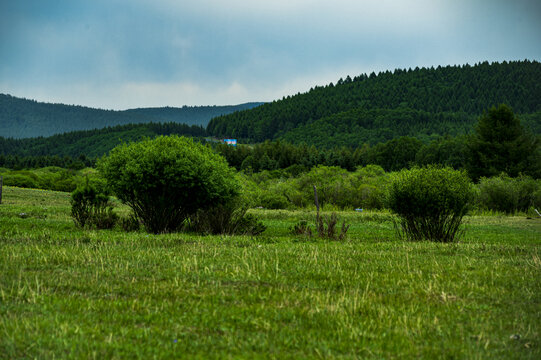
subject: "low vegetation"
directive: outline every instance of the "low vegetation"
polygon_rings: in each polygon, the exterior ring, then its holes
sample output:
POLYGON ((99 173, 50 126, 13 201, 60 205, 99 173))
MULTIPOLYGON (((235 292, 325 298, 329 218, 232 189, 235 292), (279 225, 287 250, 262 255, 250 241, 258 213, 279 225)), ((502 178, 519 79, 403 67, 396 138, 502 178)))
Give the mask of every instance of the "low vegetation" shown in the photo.
POLYGON ((84 172, 57 167, 46 167, 44 168, 29 170, 12 170, 0 168, 0 175, 2 175, 4 179, 4 185, 26 188, 34 188, 58 191, 64 191, 71 192, 77 187, 77 183, 83 182, 84 172))
MULTIPOLYGON (((382 209, 386 207, 386 199, 390 185, 397 172, 386 172, 379 166, 370 165, 365 167, 358 167, 355 171, 349 172, 338 167, 318 166, 306 172, 292 169, 265 171, 253 174, 240 174, 239 179, 249 207, 262 207, 266 209, 303 209, 313 206, 313 196, 312 185, 317 184, 321 203, 324 210, 382 209)), ((536 208, 541 211, 541 180, 525 176, 514 178, 502 174, 494 177, 481 178, 478 184, 474 185, 477 190, 473 207, 475 211, 492 211, 513 214, 518 212, 533 213, 536 208)), ((14 171, 0 168, 0 173, 4 178, 4 185, 26 188, 34 188, 51 190, 72 191, 88 179, 99 187, 107 186, 95 169, 71 170, 56 168, 49 168, 14 171)))

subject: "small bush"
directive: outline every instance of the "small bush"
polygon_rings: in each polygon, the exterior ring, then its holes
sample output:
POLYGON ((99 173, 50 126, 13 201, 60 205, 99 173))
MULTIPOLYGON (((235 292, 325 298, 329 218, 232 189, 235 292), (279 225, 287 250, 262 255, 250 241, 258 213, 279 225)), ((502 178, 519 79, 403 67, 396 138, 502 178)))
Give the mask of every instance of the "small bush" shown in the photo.
POLYGON ((383 186, 378 187, 373 185, 365 184, 361 184, 358 189, 359 200, 358 205, 365 209, 380 209, 384 208, 385 204, 385 194, 382 188, 383 186))
POLYGON ((61 179, 53 183, 49 186, 45 186, 46 188, 51 189, 55 191, 62 191, 67 192, 74 191, 75 188, 76 190, 76 182, 74 178, 68 178, 66 179, 61 179))
POLYGON ((268 192, 263 192, 259 200, 259 205, 266 209, 287 209, 289 206, 289 202, 285 196, 281 194, 268 192))
POLYGON ((140 229, 140 225, 139 221, 134 214, 130 214, 128 217, 123 217, 119 219, 119 224, 122 229, 123 230, 127 232, 132 232, 137 231, 140 229))
MULTIPOLYGON (((339 221, 337 214, 333 212, 330 216, 323 216, 317 215, 315 224, 316 232, 320 238, 335 240, 345 240, 347 232, 350 226, 346 224, 345 220, 343 221, 340 229, 340 233, 337 233, 337 225, 339 221)), ((306 220, 302 220, 289 229, 293 235, 304 235, 311 239, 313 232, 306 220)))
POLYGON ((427 240, 439 242, 453 242, 460 227, 463 217, 466 213, 475 194, 473 186, 465 172, 447 168, 427 167, 425 168, 414 168, 410 170, 404 170, 397 174, 391 186, 389 197, 389 208, 399 216, 400 234, 411 240, 427 240))
POLYGON ((326 205, 333 205, 339 208, 351 207, 352 193, 353 189, 348 179, 348 174, 347 170, 337 167, 329 167, 320 165, 311 169, 310 172, 302 174, 299 178, 294 180, 294 186, 304 195, 304 204, 308 204, 313 203, 313 185, 317 187, 319 203, 322 207, 327 208, 326 205))
POLYGON ((508 214, 512 213, 517 209, 518 203, 518 191, 513 185, 510 178, 506 178, 504 175, 499 177, 487 178, 481 178, 479 185, 479 192, 478 203, 481 208, 503 212, 508 214))
POLYGON ((98 229, 112 229, 118 221, 119 218, 117 214, 113 212, 113 208, 110 204, 102 208, 97 211, 94 211, 90 219, 90 227, 98 229))
POLYGON ((266 226, 254 216, 250 214, 246 214, 248 207, 242 199, 238 198, 231 201, 225 204, 218 204, 210 208, 204 210, 200 210, 190 218, 187 228, 189 230, 207 234, 238 235, 248 235, 255 236, 260 234, 266 230, 266 226))
POLYGON ((86 183, 85 185, 77 188, 71 195, 70 204, 71 202, 71 215, 76 225, 82 228, 88 228, 109 229, 113 227, 118 219, 118 217, 112 210, 112 206, 109 201, 109 197, 92 186, 86 183))
POLYGON ((291 234, 296 235, 304 235, 310 238, 312 235, 312 231, 308 224, 308 220, 300 220, 299 222, 292 227, 290 229, 291 234))
POLYGON ((540 189, 533 193, 532 196, 532 203, 533 201, 532 207, 541 210, 541 186, 540 189))
POLYGON ((39 188, 39 182, 36 178, 23 174, 14 173, 4 176, 4 186, 11 186, 25 188, 39 188))
POLYGON ((336 226, 338 223, 338 218, 337 214, 333 212, 330 216, 326 216, 324 217, 318 216, 316 222, 318 234, 321 238, 325 238, 333 240, 344 240, 347 232, 350 226, 351 225, 346 225, 345 219, 343 222, 341 227, 340 234, 336 233, 336 226))

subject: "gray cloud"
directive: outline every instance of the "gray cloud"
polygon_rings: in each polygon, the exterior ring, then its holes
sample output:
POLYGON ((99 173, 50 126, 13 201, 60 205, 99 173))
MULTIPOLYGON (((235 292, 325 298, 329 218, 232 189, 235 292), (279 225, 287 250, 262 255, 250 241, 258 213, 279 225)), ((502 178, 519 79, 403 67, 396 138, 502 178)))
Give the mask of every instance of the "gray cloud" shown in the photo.
POLYGON ((524 59, 541 59, 541 7, 537 1, 524 0, 506 1, 426 0, 410 1, 388 0, 370 1, 276 0, 271 2, 202 0, 194 1, 154 0, 34 1, 0 2, 0 92, 48 101, 73 103, 112 108, 167 105, 240 103, 246 101, 271 100, 357 73, 409 67, 524 59))

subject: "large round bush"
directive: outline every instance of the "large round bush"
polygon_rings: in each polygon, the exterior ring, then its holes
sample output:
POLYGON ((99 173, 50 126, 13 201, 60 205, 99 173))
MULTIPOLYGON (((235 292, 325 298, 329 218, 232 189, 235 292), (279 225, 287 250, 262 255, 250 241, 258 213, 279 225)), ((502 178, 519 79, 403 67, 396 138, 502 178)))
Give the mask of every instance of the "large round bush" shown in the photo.
POLYGON ((472 184, 465 172, 446 168, 428 167, 424 168, 414 168, 410 170, 404 170, 398 173, 391 186, 389 197, 389 208, 400 217, 400 225, 405 236, 412 240, 428 240, 440 242, 450 242, 454 240, 463 218, 474 198, 475 192, 472 184))
POLYGON ((98 162, 98 168, 116 196, 123 202, 130 206, 137 217, 144 225, 149 232, 156 233, 176 231, 180 228, 187 217, 201 209, 227 202, 238 194, 239 188, 234 172, 227 164, 224 159, 207 147, 187 138, 175 136, 163 137, 118 146, 98 162))

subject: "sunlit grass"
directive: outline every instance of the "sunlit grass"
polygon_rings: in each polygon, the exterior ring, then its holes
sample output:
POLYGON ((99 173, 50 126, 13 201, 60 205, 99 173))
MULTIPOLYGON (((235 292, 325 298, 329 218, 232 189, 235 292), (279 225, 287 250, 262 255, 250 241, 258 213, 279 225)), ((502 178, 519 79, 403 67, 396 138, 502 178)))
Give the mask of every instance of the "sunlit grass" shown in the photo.
POLYGON ((260 237, 227 237, 186 234, 149 235, 143 232, 124 233, 119 230, 93 231, 76 229, 69 215, 69 196, 65 193, 4 187, 3 202, 0 207, 0 357, 7 358, 154 358, 196 357, 207 358, 233 357, 308 358, 527 358, 541 358, 541 221, 524 217, 476 216, 467 218, 463 237, 458 244, 413 243, 400 241, 395 236, 391 215, 383 212, 342 212, 338 215, 351 223, 347 241, 339 242, 290 235, 289 228, 302 219, 313 221, 315 212, 251 210, 263 219, 268 228, 260 237))

